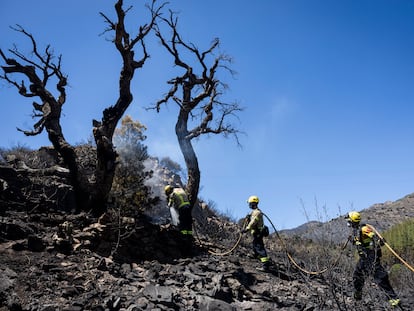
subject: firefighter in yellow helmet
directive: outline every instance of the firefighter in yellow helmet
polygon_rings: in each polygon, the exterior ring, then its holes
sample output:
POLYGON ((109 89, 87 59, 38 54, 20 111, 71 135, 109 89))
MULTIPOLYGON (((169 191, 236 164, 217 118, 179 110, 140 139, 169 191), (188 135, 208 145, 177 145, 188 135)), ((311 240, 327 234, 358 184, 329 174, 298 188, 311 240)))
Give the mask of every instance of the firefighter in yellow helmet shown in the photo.
POLYGON ((374 232, 370 226, 366 224, 361 224, 361 213, 354 211, 350 211, 346 217, 348 224, 352 229, 351 241, 355 245, 359 255, 359 259, 353 274, 354 296, 355 300, 361 300, 363 296, 362 291, 365 281, 366 276, 373 275, 375 283, 384 291, 391 306, 397 306, 400 304, 400 300, 394 291, 390 283, 387 271, 383 267, 380 262, 381 254, 381 247, 384 243, 374 232))
POLYGON ((174 207, 178 211, 179 217, 179 222, 178 227, 180 232, 184 236, 192 237, 193 232, 192 231, 192 216, 191 211, 190 204, 187 193, 183 188, 179 187, 174 188, 170 185, 168 185, 164 188, 167 199, 168 207, 174 207))
POLYGON ((250 232, 253 237, 253 241, 252 245, 254 254, 262 263, 262 268, 259 270, 267 271, 269 270, 271 262, 267 254, 263 241, 265 225, 264 227, 263 215, 262 211, 258 207, 259 202, 259 198, 256 196, 250 196, 247 201, 249 207, 253 211, 247 216, 248 220, 248 223, 243 232, 250 232))

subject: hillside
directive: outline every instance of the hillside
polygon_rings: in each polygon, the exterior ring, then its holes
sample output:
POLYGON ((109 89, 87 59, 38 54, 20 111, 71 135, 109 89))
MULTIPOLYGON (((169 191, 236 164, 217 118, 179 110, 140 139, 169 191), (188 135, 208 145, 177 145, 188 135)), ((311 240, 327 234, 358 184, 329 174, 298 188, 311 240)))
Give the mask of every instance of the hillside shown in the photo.
MULTIPOLYGON (((225 257, 209 255, 207 251, 200 246, 194 249, 194 256, 189 256, 178 240, 179 236, 174 231, 152 225, 143 219, 136 224, 133 233, 116 245, 117 250, 113 253, 114 241, 111 235, 111 223, 93 222, 84 215, 69 217, 61 215, 33 215, 28 217, 18 213, 8 213, 2 219, 0 254, 0 269, 2 273, 0 304, 5 310, 173 310, 272 310, 276 306, 282 309, 297 310, 316 308, 320 303, 317 292, 325 290, 328 286, 323 279, 306 282, 303 277, 288 269, 281 267, 272 274, 259 273, 255 268, 257 263, 246 255, 249 253, 243 245, 233 254, 225 257), (68 238, 56 239, 55 227, 65 221, 74 224, 70 247, 68 238)), ((332 301, 324 301, 327 305, 332 307, 332 301)))
MULTIPOLYGON (((367 208, 360 211, 362 218, 361 222, 371 224, 380 232, 387 230, 392 226, 403 222, 414 217, 414 192, 398 200, 375 204, 367 208)), ((318 241, 325 240, 341 243, 346 240, 350 232, 344 216, 333 219, 327 222, 311 221, 296 228, 281 231, 281 233, 289 236, 293 236, 297 235, 318 241)))
MULTIPOLYGON (((283 252, 277 250, 277 242, 270 238, 268 242, 270 253, 275 264, 271 273, 257 271, 258 261, 251 257, 247 235, 234 252, 224 257, 210 254, 206 245, 221 245, 228 249, 236 240, 215 241, 201 234, 191 254, 180 241, 178 233, 170 228, 153 225, 144 219, 139 219, 127 236, 119 240, 113 223, 90 218, 86 215, 67 216, 60 214, 40 214, 26 215, 22 213, 8 212, 1 218, 0 269, 2 276, 0 284, 0 310, 239 310, 380 310, 386 303, 376 294, 357 306, 352 299, 352 289, 349 282, 345 282, 332 284, 332 275, 307 276, 290 265, 283 252), (71 239, 62 232, 64 222, 73 224, 71 239)), ((239 230, 235 224, 222 223, 229 237, 235 237, 234 232, 239 230)), ((219 223, 219 219, 210 216, 209 221, 219 223)))

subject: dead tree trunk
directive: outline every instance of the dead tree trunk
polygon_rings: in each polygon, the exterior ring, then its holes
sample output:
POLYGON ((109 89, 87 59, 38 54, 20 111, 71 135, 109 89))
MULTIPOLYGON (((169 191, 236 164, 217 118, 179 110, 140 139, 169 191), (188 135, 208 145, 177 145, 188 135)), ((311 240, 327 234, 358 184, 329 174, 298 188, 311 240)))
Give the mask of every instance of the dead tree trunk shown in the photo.
POLYGON ((174 58, 174 65, 183 70, 182 74, 167 82, 173 86, 166 96, 157 102, 156 109, 160 110, 162 104, 172 100, 178 104, 179 110, 175 129, 179 145, 187 167, 188 178, 186 189, 189 195, 192 208, 197 200, 201 176, 197 157, 191 142, 195 138, 203 134, 221 134, 225 135, 234 134, 237 140, 237 131, 233 126, 226 123, 226 117, 242 109, 236 104, 227 104, 218 100, 222 92, 219 87, 224 86, 216 76, 218 68, 230 69, 224 63, 231 60, 224 55, 212 56, 213 52, 219 45, 219 39, 214 40, 210 48, 202 52, 192 44, 185 43, 181 38, 177 30, 177 20, 174 13, 170 12, 170 19, 162 18, 163 24, 158 23, 154 25, 157 36, 166 50, 174 58), (200 123, 188 130, 189 117, 201 119, 200 123), (161 29, 164 24, 172 32, 172 36, 168 39, 162 34, 161 29), (197 76, 194 72, 194 68, 202 68, 197 76), (211 67, 207 64, 209 57, 212 61, 211 67), (181 55, 186 55, 188 59, 184 60, 181 55), (182 89, 182 96, 176 94, 182 89), (214 120, 215 124, 211 125, 214 120))
POLYGON ((187 169, 187 175, 188 175, 186 188, 187 194, 188 192, 191 208, 195 205, 198 195, 199 188, 201 176, 197 157, 189 137, 189 132, 187 128, 189 116, 191 109, 189 109, 190 105, 185 104, 189 102, 191 95, 191 87, 187 88, 184 87, 184 92, 183 96, 187 99, 184 103, 180 110, 176 123, 175 130, 179 145, 185 161, 187 169))
POLYGON ((68 143, 64 137, 60 123, 61 111, 66 99, 66 93, 67 77, 61 72, 61 58, 59 55, 57 63, 52 62, 53 56, 48 45, 42 56, 39 52, 34 37, 19 26, 13 29, 25 35, 31 40, 33 49, 33 54, 36 60, 29 59, 18 51, 16 48, 8 50, 17 58, 8 58, 1 49, 0 54, 6 65, 2 66, 3 72, 0 78, 7 81, 10 84, 16 87, 21 95, 28 98, 37 97, 41 100, 41 105, 34 101, 32 104, 35 112, 34 116, 40 119, 34 124, 34 128, 31 132, 18 129, 28 136, 34 136, 40 134, 44 129, 48 132, 48 137, 53 146, 59 153, 70 172, 70 179, 75 191, 77 205, 79 209, 85 208, 89 198, 88 192, 79 182, 79 171, 74 148, 68 143), (56 87, 59 92, 58 98, 54 97, 51 92, 47 90, 46 85, 52 78, 56 78, 56 87), (15 74, 21 74, 27 79, 26 81, 29 85, 29 91, 26 87, 24 79, 20 84, 10 77, 15 74), (37 75, 36 68, 44 75, 42 76, 37 75))
POLYGON ((55 64, 54 57, 48 45, 43 54, 39 53, 34 37, 19 26, 15 30, 24 34, 31 40, 34 56, 30 58, 22 54, 17 48, 8 50, 15 58, 7 58, 1 49, 0 54, 6 65, 1 67, 3 71, 0 78, 15 86, 21 95, 25 97, 39 97, 41 104, 33 102, 33 106, 36 112, 33 117, 41 119, 34 126, 34 131, 22 131, 29 136, 38 135, 45 129, 53 146, 62 157, 70 172, 70 177, 75 193, 78 210, 91 210, 94 214, 98 215, 105 211, 107 198, 112 186, 115 170, 117 155, 112 142, 113 134, 118 123, 133 99, 130 87, 136 69, 142 67, 149 56, 145 48, 144 40, 151 30, 162 7, 155 8, 155 0, 148 9, 151 14, 151 19, 149 23, 139 27, 139 33, 131 39, 124 22, 126 13, 129 9, 123 10, 123 0, 118 0, 115 5, 117 19, 114 23, 102 13, 101 14, 109 26, 104 32, 114 31, 114 43, 121 56, 122 66, 119 82, 119 97, 115 104, 104 110, 101 121, 93 121, 93 133, 96 144, 97 160, 94 181, 90 181, 82 175, 74 147, 65 140, 60 123, 62 107, 66 100, 65 88, 67 83, 67 77, 61 72, 61 55, 55 64), (47 87, 51 79, 57 80, 56 87, 59 92, 59 97, 55 99, 47 87), (138 44, 142 49, 142 58, 136 61, 134 48, 138 44), (20 73, 26 80, 18 83, 12 76, 20 73), (26 87, 25 81, 29 84, 29 91, 26 87))
POLYGON ((126 10, 123 9, 123 0, 118 0, 115 5, 115 9, 117 16, 117 21, 113 22, 103 12, 101 15, 107 23, 109 27, 104 32, 115 32, 113 41, 122 59, 122 67, 119 82, 119 96, 117 102, 112 106, 104 110, 102 118, 100 122, 94 120, 93 125, 94 126, 93 133, 97 146, 96 188, 94 188, 93 199, 94 212, 97 214, 104 212, 106 200, 112 186, 115 170, 117 154, 114 148, 112 140, 115 129, 118 123, 133 100, 133 96, 131 92, 131 82, 134 76, 135 70, 142 67, 149 56, 144 43, 144 38, 149 34, 162 7, 154 8, 155 0, 150 8, 151 16, 152 14, 150 23, 140 27, 137 36, 130 39, 130 35, 125 28, 125 20, 126 10), (134 48, 136 44, 140 44, 142 48, 142 56, 140 60, 135 60, 135 52, 134 48))

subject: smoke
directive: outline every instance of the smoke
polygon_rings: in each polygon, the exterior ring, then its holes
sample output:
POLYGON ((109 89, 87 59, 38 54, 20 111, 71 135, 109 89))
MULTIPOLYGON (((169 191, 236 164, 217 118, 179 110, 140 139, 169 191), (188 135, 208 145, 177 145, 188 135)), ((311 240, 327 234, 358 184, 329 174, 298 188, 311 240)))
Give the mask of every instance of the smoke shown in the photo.
POLYGON ((178 224, 178 219, 174 219, 178 217, 175 210, 171 211, 167 205, 167 199, 164 192, 164 187, 169 184, 173 186, 177 186, 182 187, 181 177, 170 170, 164 166, 160 165, 158 158, 149 157, 143 162, 144 170, 148 172, 153 172, 150 178, 145 180, 145 185, 151 189, 153 195, 159 197, 160 199, 159 203, 150 210, 145 213, 148 216, 152 218, 153 222, 160 224, 161 223, 166 223, 170 222, 174 225, 178 224))
MULTIPOLYGON (((118 131, 123 135, 115 135, 113 141, 119 156, 119 161, 132 172, 142 172, 146 177, 143 184, 150 189, 151 196, 160 198, 158 203, 151 208, 144 211, 145 215, 151 218, 153 222, 160 224, 169 222, 172 216, 167 205, 167 199, 164 192, 164 187, 169 184, 175 187, 182 187, 182 183, 180 175, 181 167, 169 158, 165 158, 160 161, 157 157, 150 157, 147 151, 147 147, 140 142, 145 139, 140 130, 132 127, 124 131, 118 131)), ((175 218, 172 222, 176 223, 175 218)))

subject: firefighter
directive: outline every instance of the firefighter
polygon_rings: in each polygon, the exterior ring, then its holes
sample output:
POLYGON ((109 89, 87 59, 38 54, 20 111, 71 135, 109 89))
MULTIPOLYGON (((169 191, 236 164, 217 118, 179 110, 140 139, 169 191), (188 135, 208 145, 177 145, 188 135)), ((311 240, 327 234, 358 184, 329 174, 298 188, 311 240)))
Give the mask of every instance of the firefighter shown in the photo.
POLYGON ((192 238, 192 217, 189 199, 187 194, 183 188, 179 187, 175 188, 170 185, 166 185, 164 189, 167 197, 168 207, 173 207, 178 211, 179 217, 179 222, 178 227, 181 234, 188 237, 192 238))
POLYGON ((353 273, 354 296, 355 300, 362 300, 362 290, 364 285, 365 279, 368 275, 372 275, 376 284, 383 290, 387 297, 391 306, 400 306, 400 300, 397 296, 392 287, 389 280, 388 273, 381 264, 380 260, 381 256, 381 246, 384 245, 384 241, 382 240, 375 234, 370 226, 365 224, 360 224, 361 216, 359 212, 351 211, 346 217, 348 224, 352 229, 351 242, 355 245, 359 255, 359 259, 353 273))
POLYGON ((259 268, 259 270, 268 271, 271 263, 270 259, 267 254, 266 250, 264 246, 263 237, 263 231, 264 227, 263 214, 258 206, 259 200, 258 196, 250 196, 247 201, 249 208, 253 210, 247 217, 248 223, 242 233, 250 232, 253 237, 253 241, 252 245, 254 254, 256 258, 260 260, 262 264, 262 268, 259 268))

